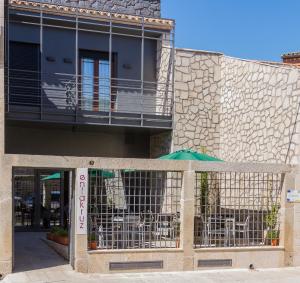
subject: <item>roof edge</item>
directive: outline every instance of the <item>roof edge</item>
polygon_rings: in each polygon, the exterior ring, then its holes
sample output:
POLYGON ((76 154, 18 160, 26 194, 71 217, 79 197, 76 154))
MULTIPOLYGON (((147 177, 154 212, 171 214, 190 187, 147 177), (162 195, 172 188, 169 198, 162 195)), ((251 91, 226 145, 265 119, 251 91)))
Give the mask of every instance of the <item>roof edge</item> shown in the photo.
POLYGON ((213 55, 224 56, 224 54, 220 52, 214 51, 201 50, 186 48, 175 48, 176 51, 182 51, 194 53, 205 54, 209 54, 213 55))
POLYGON ((299 58, 300 58, 300 52, 289 52, 291 53, 286 53, 281 55, 281 58, 284 59, 299 58))
POLYGON ((247 62, 252 63, 256 63, 262 65, 278 68, 294 69, 298 69, 299 71, 299 67, 287 63, 271 61, 255 60, 250 59, 246 59, 230 56, 225 55, 224 58, 232 59, 247 62))
POLYGON ((34 0, 9 0, 8 3, 12 8, 27 9, 33 8, 37 10, 44 9, 50 12, 52 11, 56 13, 74 14, 78 13, 81 15, 99 17, 121 21, 126 21, 129 23, 136 23, 140 24, 143 23, 146 25, 151 25, 159 27, 166 27, 169 29, 173 29, 175 25, 175 20, 171 19, 160 18, 150 17, 120 13, 112 11, 111 12, 99 10, 95 9, 76 6, 57 4, 43 2, 39 2, 34 0))

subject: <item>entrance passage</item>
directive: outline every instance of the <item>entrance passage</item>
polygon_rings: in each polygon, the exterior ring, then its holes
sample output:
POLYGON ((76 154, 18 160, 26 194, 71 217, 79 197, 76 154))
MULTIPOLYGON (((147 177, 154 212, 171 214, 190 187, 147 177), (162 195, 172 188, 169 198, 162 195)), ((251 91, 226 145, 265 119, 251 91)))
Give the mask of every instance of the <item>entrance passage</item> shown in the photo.
POLYGON ((14 212, 14 222, 16 231, 22 231, 26 230, 31 231, 38 231, 50 229, 51 227, 58 226, 67 228, 69 201, 69 172, 48 170, 46 171, 28 168, 18 168, 14 170, 13 178, 14 196, 15 207, 14 212))
POLYGON ((13 168, 14 211, 14 271, 23 271, 57 266, 68 263, 65 258, 70 258, 69 253, 70 238, 69 227, 70 219, 69 221, 70 209, 69 200, 72 199, 70 186, 71 182, 71 172, 57 169, 13 168), (54 242, 53 238, 47 236, 48 231, 52 235, 58 235, 64 238, 64 242, 54 242), (62 258, 58 254, 64 255, 62 258))
POLYGON ((69 264, 66 260, 60 256, 52 249, 51 249, 43 239, 45 239, 45 232, 16 232, 15 235, 15 255, 14 272, 20 272, 59 266, 69 264))

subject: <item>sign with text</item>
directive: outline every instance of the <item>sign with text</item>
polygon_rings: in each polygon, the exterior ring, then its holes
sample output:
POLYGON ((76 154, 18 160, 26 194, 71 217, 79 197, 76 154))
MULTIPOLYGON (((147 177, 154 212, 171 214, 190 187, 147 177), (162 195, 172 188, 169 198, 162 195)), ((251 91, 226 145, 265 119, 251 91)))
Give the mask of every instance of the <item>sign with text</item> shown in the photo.
POLYGON ((87 234, 87 219, 88 191, 88 169, 86 168, 79 168, 77 169, 76 182, 76 187, 75 185, 76 191, 75 195, 76 199, 76 234, 87 234))
POLYGON ((288 190, 287 193, 287 202, 300 202, 300 190, 288 190))

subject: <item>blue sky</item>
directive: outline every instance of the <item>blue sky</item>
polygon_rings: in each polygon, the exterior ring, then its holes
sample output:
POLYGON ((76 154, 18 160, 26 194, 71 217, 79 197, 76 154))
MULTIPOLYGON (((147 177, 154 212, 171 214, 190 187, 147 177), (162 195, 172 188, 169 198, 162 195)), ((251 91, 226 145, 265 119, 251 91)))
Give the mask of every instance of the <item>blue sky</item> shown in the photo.
POLYGON ((162 16, 168 18, 172 18, 176 20, 176 47, 181 47, 214 51, 219 51, 231 56, 252 59, 279 61, 282 54, 287 52, 300 51, 300 0, 162 0, 162 16))

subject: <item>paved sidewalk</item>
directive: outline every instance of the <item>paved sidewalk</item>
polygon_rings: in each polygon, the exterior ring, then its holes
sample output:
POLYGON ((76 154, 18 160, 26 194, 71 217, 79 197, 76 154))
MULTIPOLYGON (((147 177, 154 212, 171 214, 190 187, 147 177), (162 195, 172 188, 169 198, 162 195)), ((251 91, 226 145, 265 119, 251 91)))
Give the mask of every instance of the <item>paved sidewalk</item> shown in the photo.
POLYGON ((42 239, 46 237, 45 233, 37 232, 15 232, 15 267, 15 272, 20 272, 47 268, 59 266, 67 264, 67 262, 46 244, 42 239))
POLYGON ((16 273, 7 276, 2 282, 5 283, 82 283, 91 283, 95 282, 108 283, 178 283, 182 282, 195 283, 210 283, 219 282, 226 283, 245 282, 258 283, 262 282, 271 283, 296 283, 300 282, 300 268, 292 268, 270 269, 249 271, 247 270, 229 270, 207 271, 185 272, 151 273, 129 274, 114 274, 110 275, 92 274, 82 274, 74 272, 68 265, 53 267, 31 271, 16 273))
POLYGON ((212 283, 216 282, 229 283, 242 282, 261 283, 300 283, 300 268, 291 268, 271 269, 248 271, 250 270, 225 270, 186 272, 176 272, 160 273, 116 274, 109 275, 99 274, 83 274, 74 272, 70 266, 41 240, 44 235, 40 233, 16 233, 16 266, 15 273, 9 275, 4 278, 3 283, 86 283, 154 283, 212 283))

